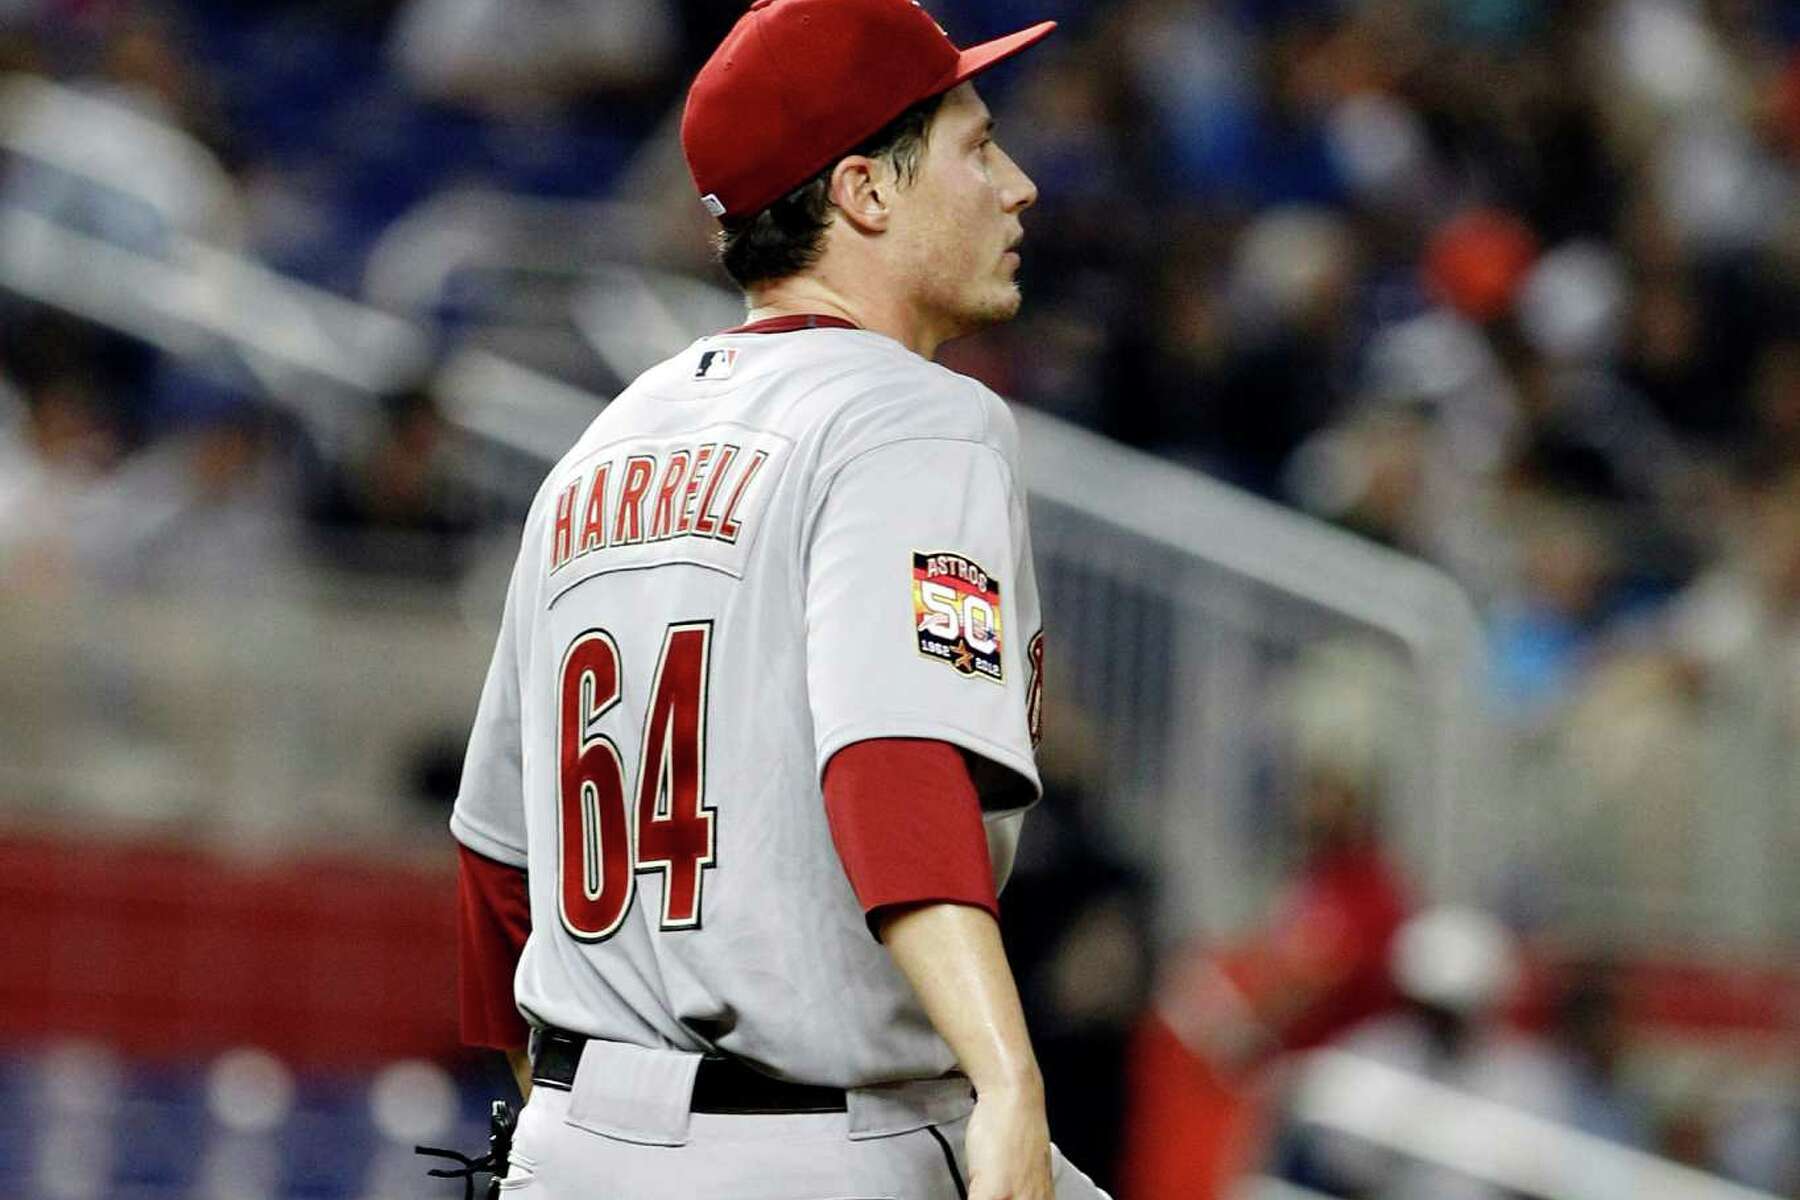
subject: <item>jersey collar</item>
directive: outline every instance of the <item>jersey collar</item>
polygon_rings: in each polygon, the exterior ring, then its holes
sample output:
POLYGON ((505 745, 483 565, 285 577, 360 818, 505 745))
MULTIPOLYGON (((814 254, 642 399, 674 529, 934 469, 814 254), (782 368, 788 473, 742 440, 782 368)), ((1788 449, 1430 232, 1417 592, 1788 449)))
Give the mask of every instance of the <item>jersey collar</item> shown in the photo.
POLYGON ((793 314, 767 318, 722 331, 720 335, 741 334, 771 334, 813 329, 824 329, 828 328, 856 330, 862 328, 851 321, 836 316, 817 314, 793 314))

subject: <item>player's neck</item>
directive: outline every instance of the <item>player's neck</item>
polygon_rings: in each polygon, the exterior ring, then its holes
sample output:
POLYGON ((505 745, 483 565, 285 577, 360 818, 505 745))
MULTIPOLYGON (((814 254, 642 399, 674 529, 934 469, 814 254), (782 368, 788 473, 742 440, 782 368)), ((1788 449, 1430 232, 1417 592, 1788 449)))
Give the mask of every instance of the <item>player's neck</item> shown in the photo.
POLYGON ((919 316, 908 304, 852 295, 816 275, 795 276, 751 289, 747 321, 753 322, 776 317, 814 314, 839 317, 863 329, 889 337, 930 361, 947 338, 919 316))

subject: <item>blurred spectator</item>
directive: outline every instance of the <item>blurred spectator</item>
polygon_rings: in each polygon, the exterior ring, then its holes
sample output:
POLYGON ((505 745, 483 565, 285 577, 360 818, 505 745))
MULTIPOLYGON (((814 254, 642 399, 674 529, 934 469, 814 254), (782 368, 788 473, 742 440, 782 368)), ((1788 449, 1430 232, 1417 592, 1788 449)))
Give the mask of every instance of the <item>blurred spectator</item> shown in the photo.
POLYGON ((180 432, 157 441, 122 463, 102 492, 107 543, 92 572, 97 579, 115 587, 227 597, 292 590, 297 582, 297 472, 285 453, 272 415, 256 403, 234 399, 192 414, 180 432))
MULTIPOLYGON (((1725 359, 1728 348, 1718 337, 1709 337, 1706 300, 1694 270, 1673 255, 1670 262, 1643 262, 1627 318, 1621 375, 1624 383, 1644 398, 1673 430, 1708 448, 1727 444, 1748 434, 1746 406, 1736 389, 1718 386, 1736 373, 1725 359)), ((1662 252, 1649 247, 1645 258, 1662 252)))
POLYGON ((1215 197, 1244 189, 1249 181, 1248 157, 1254 146, 1253 126, 1258 105, 1254 61, 1257 50, 1255 40, 1238 27, 1231 6, 1214 3, 1185 4, 1166 0, 1133 0, 1123 11, 1124 46, 1135 82, 1154 115, 1172 176, 1164 185, 1215 197))
MULTIPOLYGON (((1428 286, 1452 302, 1377 328, 1363 349, 1355 405, 1300 446, 1283 467, 1283 494, 1304 509, 1390 547, 1438 562, 1482 600, 1490 598, 1511 584, 1511 569, 1499 547, 1497 488, 1521 425, 1514 385, 1478 321, 1509 305, 1525 266, 1497 260, 1471 268, 1460 249, 1427 266, 1428 286)), ((1484 251, 1469 255, 1472 262, 1486 262, 1484 251)))
POLYGON ((1363 410, 1309 441, 1291 457, 1283 473, 1287 493, 1310 510, 1376 542, 1408 553, 1423 554, 1431 545, 1431 532, 1422 526, 1430 426, 1423 413, 1414 408, 1382 406, 1363 410))
POLYGON ((102 532, 98 522, 100 483, 125 451, 124 431, 113 407, 103 340, 77 322, 15 307, 6 309, 8 327, 0 341, 0 377, 11 394, 7 421, 0 422, 0 579, 8 589, 57 593, 79 584, 93 564, 102 532))
MULTIPOLYGON (((1159 263, 1137 282, 1143 293, 1133 298, 1115 343, 1103 357, 1103 394, 1114 398, 1101 415, 1103 429, 1126 443, 1174 454, 1198 439, 1231 398, 1224 388, 1232 330, 1229 308, 1220 292, 1217 258, 1227 244, 1222 232, 1197 225, 1171 231, 1159 263)), ((1191 460, 1204 456, 1191 450, 1183 455, 1191 460)))
POLYGON ((1519 592, 1499 605, 1492 621, 1493 686, 1503 711, 1522 727, 1535 726, 1557 711, 1589 664, 1609 609, 1609 584, 1613 569, 1608 548, 1585 512, 1567 505, 1526 515, 1520 522, 1519 592))
POLYGON ((1676 650, 1698 672, 1711 694, 1761 708, 1770 703, 1786 715, 1787 734, 1800 732, 1800 616, 1800 461, 1774 464, 1750 474, 1737 493, 1737 522, 1725 556, 1678 598, 1671 612, 1676 650))
MULTIPOLYGON (((1572 1117, 1570 1089, 1547 1048, 1503 1030, 1498 1017, 1518 972, 1517 952, 1507 931, 1487 915, 1471 909, 1437 908, 1411 919, 1395 939, 1392 952, 1393 979, 1408 1001, 1404 1010, 1371 1022, 1336 1043, 1338 1049, 1446 1085, 1471 1096, 1559 1121, 1572 1117)), ((1403 1156, 1331 1130, 1303 1126, 1286 1132, 1281 1155, 1281 1176, 1332 1195, 1380 1197, 1384 1200, 1503 1200, 1509 1193, 1493 1185, 1403 1156)))
POLYGON ((1128 1107, 1125 1059, 1133 1022, 1144 1003, 1149 973, 1146 890, 1137 870, 1121 860, 1091 823, 1092 805, 1072 779, 1046 776, 1045 792, 1023 842, 1001 913, 1008 954, 1032 1019, 1034 1044, 1045 1077, 1047 1110, 1059 1147, 1104 1187, 1112 1188, 1123 1166, 1128 1107))
POLYGON ((445 581, 460 577, 478 515, 455 444, 430 392, 421 386, 387 397, 375 443, 363 455, 329 467, 310 505, 314 534, 334 563, 360 571, 445 581))
POLYGON ((1650 1142, 1651 1120, 1645 1105, 1626 1084, 1622 1075, 1627 1036, 1620 1011, 1617 981, 1605 967, 1594 966, 1580 972, 1567 984, 1558 1000, 1550 1040, 1564 1061, 1568 1074, 1570 1122, 1575 1128, 1629 1146, 1644 1147, 1650 1142))
POLYGON ((1709 815, 1720 808, 1727 780, 1709 777, 1705 738, 1689 677, 1659 654, 1625 650, 1604 656, 1585 678, 1572 682, 1575 692, 1560 722, 1548 727, 1546 742, 1553 751, 1551 777, 1535 779, 1546 822, 1536 860, 1564 882, 1562 890, 1537 888, 1535 917, 1557 917, 1557 906, 1617 904, 1616 898, 1665 889, 1694 894, 1708 890, 1709 815))
POLYGON ((1231 339, 1233 350, 1223 390, 1224 401, 1211 416, 1215 424, 1214 448, 1241 473, 1241 481, 1258 491, 1272 491, 1278 470, 1298 444, 1329 417, 1342 400, 1352 364, 1348 358, 1352 311, 1349 292, 1358 263, 1350 232, 1341 219, 1325 211, 1277 209, 1257 219, 1239 239, 1230 287, 1236 323, 1231 339))
POLYGON ((171 236, 183 234, 230 244, 241 236, 241 216, 219 156, 235 157, 235 144, 208 89, 207 79, 177 47, 179 36, 171 26, 143 11, 109 22, 97 48, 98 68, 60 86, 28 74, 9 78, 0 107, 12 144, 21 151, 5 174, 0 200, 45 215, 71 228, 148 254, 166 253, 171 236))
POLYGON ((590 92, 627 91, 660 82, 676 48, 678 29, 670 5, 649 0, 408 0, 397 13, 389 48, 401 72, 422 95, 453 99, 501 114, 543 107, 590 92))
POLYGON ((102 50, 96 91, 115 97, 151 117, 183 130, 230 164, 238 153, 237 137, 228 126, 211 75, 197 68, 192 56, 182 48, 192 40, 175 14, 181 10, 137 3, 113 20, 102 50))
POLYGON ((1120 421, 1139 442, 1261 492, 1275 491, 1281 467, 1296 447, 1334 415, 1344 396, 1351 371, 1351 315, 1347 293, 1356 269, 1356 250, 1344 220, 1329 211, 1299 208, 1273 210, 1256 219, 1237 242, 1230 271, 1217 276, 1203 264, 1212 256, 1204 239, 1182 248, 1162 282, 1163 307, 1149 345, 1119 354, 1114 387, 1146 408, 1120 421))
POLYGON ((382 423, 368 451, 330 469, 310 507, 313 530, 332 560, 349 569, 423 579, 454 579, 460 577, 477 525, 477 510, 452 438, 430 391, 417 386, 382 401, 382 423))
POLYGON ((1431 290, 1465 318, 1484 325, 1507 314, 1540 250, 1535 235, 1521 220, 1502 210, 1478 209, 1463 213, 1435 229, 1426 244, 1422 267, 1431 290))
POLYGON ((58 591, 79 575, 86 552, 95 484, 114 463, 119 453, 118 438, 104 417, 90 381, 74 376, 64 376, 41 382, 26 392, 17 416, 0 428, 0 576, 10 589, 58 591))
POLYGON ((1768 343, 1755 360, 1750 392, 1754 444, 1752 452, 1773 462, 1800 464, 1800 335, 1768 343))
POLYGON ((1263 926, 1227 946, 1190 945, 1166 969, 1132 1050, 1132 1092, 1124 1195, 1131 1200, 1222 1196, 1258 1156, 1262 1110, 1263 1070, 1275 1056, 1318 1046, 1391 1006, 1395 998, 1388 972, 1389 946, 1410 906, 1406 888, 1379 837, 1366 781, 1321 768, 1305 779, 1298 807, 1304 860, 1263 926))
POLYGON ((1526 424, 1510 471, 1515 488, 1566 497, 1590 505, 1620 506, 1620 516, 1639 524, 1632 534, 1641 540, 1639 558, 1654 563, 1658 548, 1668 557, 1676 553, 1670 543, 1687 528, 1700 483, 1694 456, 1641 398, 1628 389, 1612 369, 1620 346, 1626 299, 1625 285, 1612 254, 1590 245, 1568 245, 1548 253, 1533 270, 1520 295, 1518 316, 1522 339, 1510 347, 1526 424))

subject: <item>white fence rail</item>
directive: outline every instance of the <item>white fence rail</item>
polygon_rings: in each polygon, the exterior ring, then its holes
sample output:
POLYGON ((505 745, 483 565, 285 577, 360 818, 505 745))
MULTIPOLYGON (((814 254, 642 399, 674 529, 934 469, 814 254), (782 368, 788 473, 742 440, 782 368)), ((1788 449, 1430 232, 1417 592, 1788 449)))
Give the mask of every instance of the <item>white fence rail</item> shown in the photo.
POLYGON ((1335 1050, 1312 1055, 1294 1093, 1293 1116, 1414 1159, 1541 1200, 1779 1200, 1773 1196, 1459 1090, 1382 1063, 1335 1050))
POLYGON ((1232 1195, 1232 1200, 1334 1200, 1324 1194, 1277 1179, 1259 1177, 1241 1183, 1232 1195))

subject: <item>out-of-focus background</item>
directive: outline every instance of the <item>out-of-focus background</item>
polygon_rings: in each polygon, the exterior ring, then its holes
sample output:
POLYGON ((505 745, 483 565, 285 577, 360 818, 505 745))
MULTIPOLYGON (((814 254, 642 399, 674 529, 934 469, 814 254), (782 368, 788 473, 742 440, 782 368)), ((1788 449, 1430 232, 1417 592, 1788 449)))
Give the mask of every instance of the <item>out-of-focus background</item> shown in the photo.
MULTIPOLYGON (((1800 1198, 1800 5, 1777 0, 940 0, 929 7, 965 43, 1053 15, 1063 33, 982 82, 1006 144, 1042 189, 1027 222, 1022 318, 945 353, 1019 407, 1049 634, 1045 796, 1006 898, 1008 933, 1048 1077, 1053 1130, 1072 1158, 1124 1197, 1800 1198)), ((522 512, 543 471, 625 380, 742 311, 718 269, 673 136, 684 85, 739 9, 699 0, 0 0, 0 1174, 10 1195, 56 1199, 454 1197, 461 1185, 425 1180, 413 1141, 479 1147, 501 1070, 455 1045, 451 848, 444 826, 522 512)))

